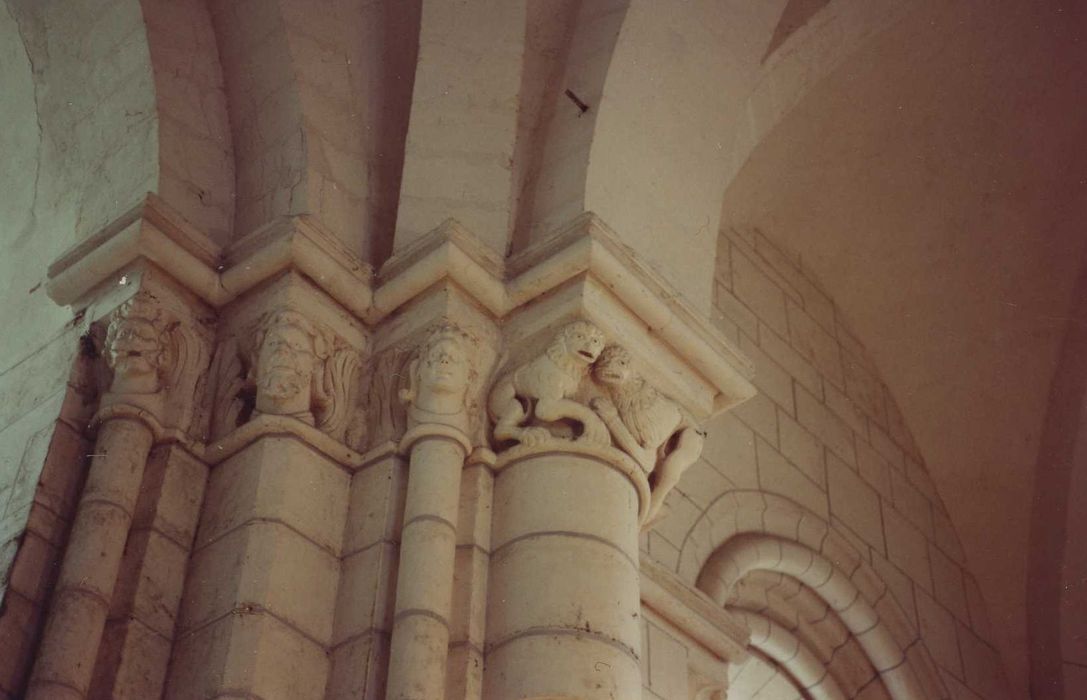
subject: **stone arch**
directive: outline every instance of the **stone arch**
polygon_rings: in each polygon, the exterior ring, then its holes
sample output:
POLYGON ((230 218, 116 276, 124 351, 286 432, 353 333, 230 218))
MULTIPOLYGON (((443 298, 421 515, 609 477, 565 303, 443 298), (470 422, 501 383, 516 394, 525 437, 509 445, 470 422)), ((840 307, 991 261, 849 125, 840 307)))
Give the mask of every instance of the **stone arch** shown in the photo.
MULTIPOLYGON (((1044 664, 1055 657, 1036 647, 1029 657, 1026 648, 1046 633, 1029 627, 1054 612, 1031 584, 1039 569, 1035 555, 1047 556, 1033 541, 1032 506, 1042 518, 1054 512, 1053 497, 1023 498, 1040 484, 1039 452, 1048 449, 1037 427, 1044 425, 1047 396, 1066 321, 1076 313, 1068 307, 1082 250, 1082 197, 1061 187, 1069 178, 1055 165, 1037 169, 1028 163, 1081 163, 1084 143, 1080 127, 1062 124, 1066 101, 1081 93, 1074 80, 1031 96, 1030 118, 1002 97, 1032 88, 1029 66, 1047 66, 1059 56, 1081 66, 1084 54, 1061 31, 1070 23, 1034 6, 1009 4, 999 12, 977 14, 972 3, 899 3, 907 12, 810 87, 805 66, 787 56, 788 42, 747 107, 755 122, 748 140, 755 148, 733 144, 737 168, 722 203, 723 221, 741 232, 759 230, 807 270, 813 270, 867 348, 920 443, 969 560, 968 601, 999 614, 999 623, 990 628, 969 621, 945 646, 991 670, 1002 660, 1009 680, 971 688, 984 696, 1026 693, 1027 660, 1032 656, 1044 664), (1015 200, 1015 218, 1032 221, 1028 231, 1046 230, 1047 247, 1037 245, 1038 237, 991 209, 991 186, 994 182, 1001 191, 1031 193, 1015 200), (921 49, 930 27, 942 24, 961 28, 938 42, 948 50, 928 53, 921 49), (1029 285, 1036 309, 1019 304, 1011 315, 1000 301, 1029 285), (968 153, 1017 153, 974 162, 974 170, 964 171, 957 147, 968 153), (1055 125, 1037 140, 1021 138, 1039 118, 1055 125), (954 287, 976 303, 946 305, 954 287), (957 243, 945 256, 935 252, 953 234, 957 243), (1015 342, 987 343, 995 334, 1015 342), (994 375, 1009 379, 991 386, 994 375)), ((835 1, 826 5, 825 18, 859 4, 835 1)), ((815 24, 826 21, 817 14, 808 41, 818 42, 815 24)), ((1048 683, 1056 673, 1045 668, 1037 675, 1048 683)), ((877 1, 872 12, 900 7, 877 1)))
MULTIPOLYGON (((795 579, 779 572, 757 571, 744 577, 729 596, 725 608, 737 616, 748 615, 758 619, 757 624, 769 624, 796 638, 797 647, 784 646, 785 653, 772 658, 780 668, 779 673, 787 675, 802 692, 834 692, 829 686, 833 683, 845 697, 852 698, 865 691, 869 700, 890 700, 886 690, 863 649, 827 603, 809 588, 795 579), (807 660, 797 657, 794 651, 804 650, 807 660)), ((758 641, 753 635, 752 644, 758 641)))
MULTIPOLYGON (((1085 592, 1077 583, 1087 575, 1087 560, 1077 543, 1087 516, 1087 461, 1083 458, 1087 450, 1087 331, 1082 324, 1070 323, 1066 330, 1050 391, 1036 469, 1030 535, 1030 556, 1027 585, 1031 611, 1028 619, 1031 693, 1038 698, 1063 693, 1070 698, 1078 684, 1079 662, 1087 653, 1087 642, 1074 631, 1083 629, 1085 592)), ((1081 263, 1071 318, 1083 318, 1087 313, 1087 261, 1081 263)))
MULTIPOLYGON (((723 606, 738 582, 755 571, 777 572, 794 579, 821 598, 849 630, 894 700, 914 700, 949 697, 924 644, 886 584, 852 544, 819 517, 786 498, 757 491, 730 491, 715 499, 690 530, 679 555, 679 574, 723 606)), ((808 671, 792 670, 793 675, 809 676, 808 671)))
MULTIPOLYGON (((556 57, 546 78, 548 99, 520 130, 524 160, 514 166, 523 170, 514 188, 518 201, 511 250, 517 250, 562 226, 584 210, 594 211, 667 275, 683 284, 680 290, 695 306, 705 308, 711 299, 713 261, 697 252, 712 245, 719 228, 722 195, 759 140, 815 85, 878 31, 896 21, 913 2, 897 0, 831 2, 767 56, 788 0, 755 3, 687 2, 682 13, 653 0, 620 0, 608 3, 586 3, 572 13, 566 36, 549 49, 556 57), (652 245, 662 234, 682 238, 686 244, 664 252, 652 245), (578 98, 576 103, 564 94, 568 89, 578 98)), ((533 90, 526 81, 521 92, 533 90)))
POLYGON ((215 36, 207 3, 196 0, 142 0, 141 4, 155 97, 158 149, 158 184, 154 191, 168 204, 199 230, 220 244, 228 242, 233 228, 235 201, 235 173, 233 141, 229 127, 226 98, 215 36))
POLYGON ((800 690, 808 694, 815 700, 846 700, 846 696, 837 682, 818 658, 799 639, 783 626, 762 615, 741 609, 733 610, 735 615, 745 623, 751 634, 749 644, 765 654, 789 671, 800 690))

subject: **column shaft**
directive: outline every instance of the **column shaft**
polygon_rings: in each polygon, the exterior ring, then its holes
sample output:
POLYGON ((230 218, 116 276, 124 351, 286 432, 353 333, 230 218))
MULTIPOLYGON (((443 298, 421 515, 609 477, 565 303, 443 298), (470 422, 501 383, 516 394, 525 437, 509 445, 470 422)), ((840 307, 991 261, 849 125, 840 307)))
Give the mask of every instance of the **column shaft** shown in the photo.
POLYGON ((151 430, 144 422, 118 416, 101 425, 87 481, 72 528, 42 642, 27 696, 29 700, 49 700, 63 697, 86 698, 106 620, 153 437, 151 430))
POLYGON ((588 700, 641 697, 639 602, 639 574, 637 565, 639 496, 630 478, 597 456, 539 451, 501 464, 495 484, 492 567, 490 576, 484 697, 490 700, 521 700, 527 698, 574 698, 588 700))
POLYGON ((447 437, 424 436, 412 445, 401 545, 387 695, 388 700, 441 700, 444 693, 455 555, 460 483, 466 452, 461 444, 447 437))

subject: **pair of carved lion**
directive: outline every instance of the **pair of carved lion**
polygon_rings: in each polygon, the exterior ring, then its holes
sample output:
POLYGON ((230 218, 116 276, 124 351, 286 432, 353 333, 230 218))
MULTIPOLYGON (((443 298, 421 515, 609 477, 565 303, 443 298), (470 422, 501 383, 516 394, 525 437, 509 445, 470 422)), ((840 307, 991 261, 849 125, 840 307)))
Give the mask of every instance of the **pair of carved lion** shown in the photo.
POLYGON ((666 496, 678 482, 683 472, 700 457, 705 438, 691 415, 651 386, 634 368, 630 352, 618 345, 607 345, 603 332, 589 322, 577 321, 564 326, 544 352, 500 378, 490 393, 488 408, 495 423, 494 437, 497 442, 512 441, 528 446, 537 445, 556 438, 545 424, 572 422, 580 427, 579 441, 615 446, 627 453, 648 473, 653 495, 647 517, 651 520, 657 515, 666 496), (580 401, 588 388, 593 394, 586 405, 580 401))

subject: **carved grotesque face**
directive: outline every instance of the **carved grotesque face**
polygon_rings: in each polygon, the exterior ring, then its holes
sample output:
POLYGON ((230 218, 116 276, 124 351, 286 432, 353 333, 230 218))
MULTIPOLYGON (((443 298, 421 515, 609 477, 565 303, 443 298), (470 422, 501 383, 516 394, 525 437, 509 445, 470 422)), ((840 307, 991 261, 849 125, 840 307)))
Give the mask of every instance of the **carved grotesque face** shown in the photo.
POLYGON ((149 320, 133 316, 117 320, 116 329, 110 334, 109 359, 115 373, 115 384, 129 382, 139 378, 155 377, 161 353, 159 332, 149 320))
POLYGON ((428 349, 419 366, 419 384, 430 392, 461 396, 466 391, 469 381, 469 359, 461 344, 451 337, 437 339, 428 349))
POLYGON ((604 348, 605 340, 602 332, 594 326, 586 322, 576 322, 567 326, 563 332, 563 336, 566 349, 569 354, 585 364, 591 364, 595 362, 604 348))
POLYGON ((631 356, 626 350, 618 346, 609 346, 602 353, 593 370, 594 377, 602 383, 614 386, 621 386, 629 380, 633 371, 631 356))
POLYGON ((270 407, 260 406, 263 398, 277 404, 278 412, 291 413, 308 410, 312 377, 316 361, 312 340, 307 332, 296 324, 285 322, 274 324, 266 331, 258 352, 257 365, 258 409, 268 411, 270 407), (284 402, 298 403, 289 407, 282 406, 284 402))

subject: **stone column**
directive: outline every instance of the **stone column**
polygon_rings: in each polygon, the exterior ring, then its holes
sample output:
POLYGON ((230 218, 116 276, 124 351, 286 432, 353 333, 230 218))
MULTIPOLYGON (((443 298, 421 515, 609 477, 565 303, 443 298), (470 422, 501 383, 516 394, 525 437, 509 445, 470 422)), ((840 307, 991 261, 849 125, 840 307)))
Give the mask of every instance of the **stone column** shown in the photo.
POLYGON ((54 700, 60 698, 83 698, 87 696, 146 464, 156 433, 161 431, 161 415, 168 359, 178 357, 168 348, 170 331, 162 312, 140 295, 123 304, 111 317, 106 344, 107 359, 114 372, 111 387, 96 418, 99 425, 94 454, 73 525, 27 697, 34 700, 54 700))
POLYGON ((388 700, 440 700, 444 695, 456 538, 455 523, 457 516, 461 473, 467 453, 467 442, 452 435, 452 431, 431 430, 435 426, 421 426, 419 434, 406 436, 411 452, 398 575, 387 694, 388 700))
POLYGON ((442 326, 432 332, 409 365, 410 386, 401 397, 408 405, 408 429, 400 443, 401 451, 410 454, 409 469, 386 697, 390 700, 441 700, 444 696, 449 639, 461 471, 472 446, 469 437, 466 395, 473 378, 469 338, 455 328, 442 326))
POLYGON ((35 700, 86 697, 111 601, 147 458, 153 443, 153 431, 144 421, 123 415, 104 421, 100 428, 87 481, 73 525, 38 658, 31 680, 28 698, 35 700))
POLYGON ((360 335, 347 320, 335 327, 324 320, 340 318, 323 312, 329 307, 301 280, 285 275, 256 296, 244 300, 224 320, 233 335, 221 335, 209 381, 213 402, 212 435, 215 440, 205 451, 211 470, 187 578, 164 697, 176 700, 238 695, 299 700, 319 700, 326 695, 350 473, 361 457, 345 443, 358 418, 355 408, 360 335))
POLYGON ((529 698, 572 698, 588 700, 641 697, 638 539, 639 527, 651 505, 647 474, 634 459, 614 447, 604 420, 579 401, 590 384, 590 367, 599 359, 605 343, 601 330, 586 322, 573 322, 559 332, 545 352, 506 375, 492 390, 490 405, 498 444, 520 443, 499 453, 496 465, 484 696, 490 700, 521 700, 529 698), (568 427, 569 435, 553 432, 568 427))
POLYGON ((640 647, 641 643, 638 552, 639 513, 648 493, 648 483, 631 460, 612 448, 555 439, 537 446, 513 448, 499 456, 495 485, 493 539, 487 631, 488 639, 484 697, 493 700, 521 700, 527 698, 574 698, 588 700, 641 697, 640 647))

